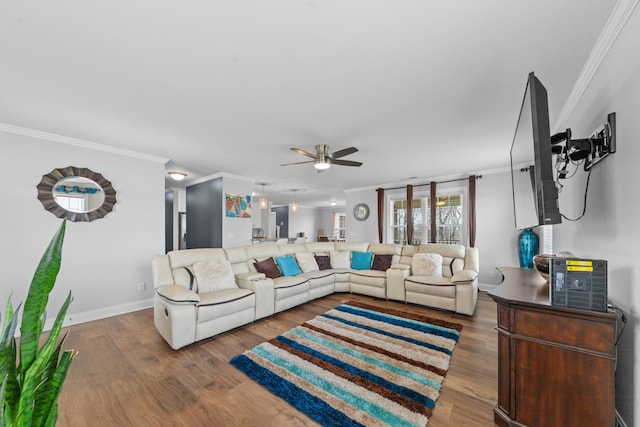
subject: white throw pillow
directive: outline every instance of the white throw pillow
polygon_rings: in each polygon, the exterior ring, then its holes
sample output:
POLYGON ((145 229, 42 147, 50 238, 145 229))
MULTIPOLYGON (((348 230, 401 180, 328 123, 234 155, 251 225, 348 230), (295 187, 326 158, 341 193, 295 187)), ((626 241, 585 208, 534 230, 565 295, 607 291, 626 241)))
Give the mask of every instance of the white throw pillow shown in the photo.
POLYGON ((215 259, 213 260, 201 261, 194 264, 193 269, 195 275, 198 283, 198 293, 215 291, 216 290, 232 288, 237 288, 235 281, 235 277, 230 263, 224 259, 215 259))
POLYGON ((351 266, 350 251, 330 251, 329 253, 331 268, 335 269, 338 268, 344 268, 349 269, 351 266))
POLYGON ((442 277, 442 268, 443 258, 440 254, 432 253, 418 253, 413 255, 412 260, 412 275, 419 276, 442 277))
POLYGON ((299 266, 303 273, 314 271, 319 271, 319 267, 315 258, 314 254, 311 252, 300 252, 295 254, 295 257, 299 266))

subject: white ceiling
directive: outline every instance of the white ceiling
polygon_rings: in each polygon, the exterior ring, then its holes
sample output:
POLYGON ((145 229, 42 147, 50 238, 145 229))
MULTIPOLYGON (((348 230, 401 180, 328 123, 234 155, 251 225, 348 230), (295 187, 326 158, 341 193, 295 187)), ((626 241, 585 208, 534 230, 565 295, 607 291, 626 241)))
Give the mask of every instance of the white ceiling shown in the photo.
POLYGON ((417 181, 508 168, 509 152, 528 73, 533 70, 548 89, 552 127, 616 4, 615 0, 481 0, 309 0, 113 1, 58 0, 53 2, 11 0, 0 3, 0 122, 167 158, 167 170, 185 170, 191 179, 224 172, 268 183, 267 194, 278 203, 290 201, 291 189, 300 189, 296 197, 302 204, 327 206, 329 199, 344 200, 343 190, 395 184, 417 176, 417 181), (289 149, 294 146, 312 152, 318 143, 329 144, 331 152, 355 145, 360 151, 344 159, 364 162, 362 168, 334 166, 324 174, 317 174, 311 164, 281 167, 282 163, 306 160, 289 149))

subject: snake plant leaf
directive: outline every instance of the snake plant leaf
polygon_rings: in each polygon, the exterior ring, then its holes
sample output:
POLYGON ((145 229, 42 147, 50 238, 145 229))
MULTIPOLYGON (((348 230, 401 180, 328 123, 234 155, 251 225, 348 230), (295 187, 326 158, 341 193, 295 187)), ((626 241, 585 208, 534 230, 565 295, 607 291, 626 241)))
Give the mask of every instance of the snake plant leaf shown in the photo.
POLYGON ((22 372, 23 376, 20 393, 20 397, 18 413, 17 417, 23 425, 29 426, 33 425, 32 420, 34 412, 33 407, 35 397, 42 380, 42 378, 52 354, 54 353, 62 325, 68 308, 73 299, 70 291, 60 310, 45 342, 37 352, 36 357, 28 369, 22 372))
POLYGON ((48 379, 46 390, 38 391, 37 414, 34 410, 34 417, 33 421, 34 425, 55 425, 57 418, 57 414, 58 398, 72 360, 78 352, 72 350, 68 350, 63 353, 57 366, 48 379))
POLYGON ((3 396, 1 402, 5 402, 3 406, 3 414, 0 414, 0 419, 10 421, 14 419, 16 415, 16 410, 19 401, 20 389, 17 376, 16 359, 16 347, 14 335, 17 327, 19 306, 17 311, 14 313, 9 299, 7 306, 7 314, 11 313, 10 317, 5 317, 5 322, 0 340, 0 372, 5 373, 3 396))
POLYGON ((55 426, 58 414, 58 398, 72 360, 77 352, 65 351, 60 355, 66 336, 59 340, 61 328, 69 306, 73 299, 70 291, 58 313, 46 340, 40 348, 40 341, 46 318, 46 305, 60 268, 62 244, 64 236, 66 223, 64 220, 42 257, 34 275, 23 310, 19 358, 15 335, 18 323, 18 316, 21 306, 14 312, 9 296, 0 338, 0 427, 28 427, 55 426))
POLYGON ((36 359, 39 341, 44 325, 42 316, 47 305, 49 294, 53 287, 60 268, 62 247, 67 221, 63 221, 44 253, 37 267, 32 280, 24 307, 21 325, 20 354, 20 369, 22 374, 29 369, 36 359))
POLYGON ((50 404, 50 400, 48 396, 50 392, 53 376, 57 367, 61 349, 67 334, 59 341, 59 342, 55 349, 51 354, 48 360, 42 375, 41 380, 38 386, 34 401, 34 410, 32 422, 35 425, 42 425, 42 421, 46 419, 51 408, 50 404))
POLYGON ((66 340, 67 334, 58 342, 58 344, 51 356, 42 377, 42 381, 37 390, 33 418, 33 425, 47 425, 53 414, 57 415, 57 411, 53 411, 56 406, 61 389, 72 360, 78 353, 73 350, 68 350, 63 352, 62 357, 59 357, 63 345, 66 340))

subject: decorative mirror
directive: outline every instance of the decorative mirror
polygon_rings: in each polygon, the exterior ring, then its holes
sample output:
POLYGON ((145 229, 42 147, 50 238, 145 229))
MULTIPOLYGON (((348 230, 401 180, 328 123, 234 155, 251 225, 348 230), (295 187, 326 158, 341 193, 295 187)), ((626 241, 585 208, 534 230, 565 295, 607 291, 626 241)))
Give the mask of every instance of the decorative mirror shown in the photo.
POLYGON ((354 216, 357 220, 361 221, 365 221, 368 217, 370 212, 368 205, 364 203, 359 203, 355 206, 354 211, 354 216))
POLYGON ((116 202, 116 192, 111 183, 100 174, 86 168, 69 167, 57 169, 43 176, 37 187, 38 193, 37 197, 43 205, 45 209, 60 218, 75 222, 86 222, 101 218, 111 212, 116 202))

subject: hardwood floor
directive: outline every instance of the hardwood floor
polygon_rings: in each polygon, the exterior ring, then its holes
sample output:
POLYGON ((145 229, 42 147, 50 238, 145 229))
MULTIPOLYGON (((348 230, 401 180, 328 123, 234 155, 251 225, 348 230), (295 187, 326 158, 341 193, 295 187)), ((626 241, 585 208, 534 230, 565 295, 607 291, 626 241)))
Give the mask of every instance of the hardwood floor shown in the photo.
POLYGON ((157 333, 153 324, 153 311, 149 309, 70 327, 66 347, 78 350, 59 399, 59 426, 317 426, 315 422, 247 377, 228 363, 230 358, 348 300, 355 300, 417 312, 464 324, 462 335, 452 357, 449 371, 428 427, 459 426, 493 426, 493 408, 497 401, 497 355, 496 304, 481 291, 475 314, 471 317, 352 294, 334 294, 177 351, 172 350, 157 333))

